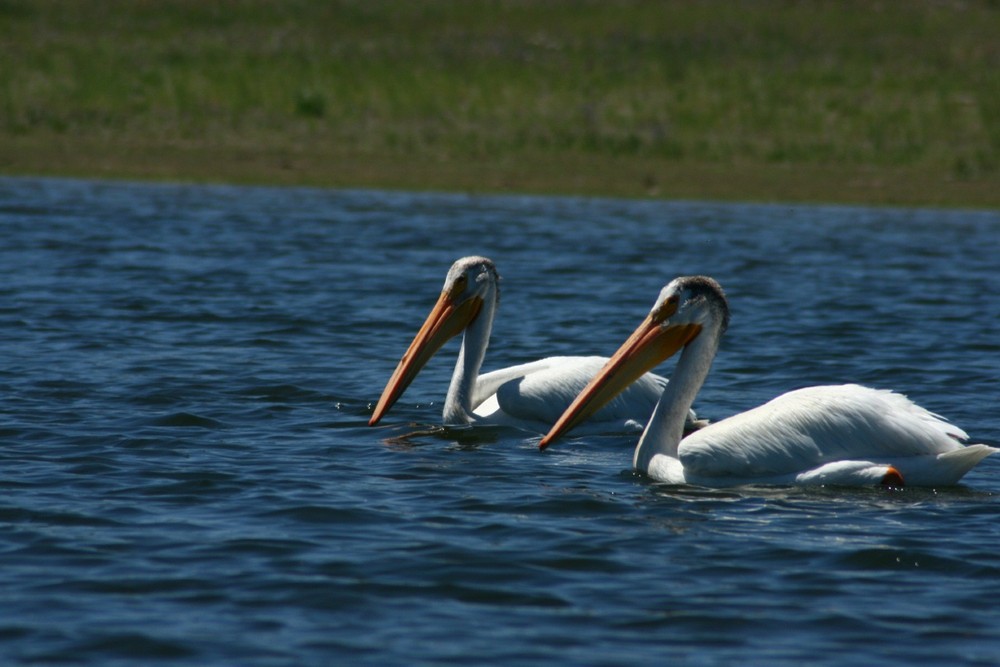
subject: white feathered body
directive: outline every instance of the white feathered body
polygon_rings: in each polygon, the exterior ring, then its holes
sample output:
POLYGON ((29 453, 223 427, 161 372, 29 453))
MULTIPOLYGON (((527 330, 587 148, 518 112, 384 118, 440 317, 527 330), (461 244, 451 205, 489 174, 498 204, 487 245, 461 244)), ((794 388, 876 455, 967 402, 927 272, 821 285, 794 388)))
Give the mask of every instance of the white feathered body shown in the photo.
POLYGON ((678 444, 676 457, 660 453, 650 459, 648 475, 667 483, 687 483, 718 487, 751 483, 826 484, 855 484, 878 483, 890 465, 901 473, 907 485, 929 486, 953 484, 983 458, 997 450, 984 445, 965 445, 967 433, 897 393, 850 384, 831 386, 815 386, 788 392, 758 407, 710 425, 687 436, 678 444))
MULTIPOLYGON (((478 422, 521 425, 536 424, 543 431, 559 417, 609 359, 598 356, 555 356, 486 373, 478 377, 473 396, 474 413, 478 422)), ((648 372, 594 415, 593 420, 601 428, 613 423, 620 427, 639 429, 644 425, 660 397, 666 378, 648 372)))

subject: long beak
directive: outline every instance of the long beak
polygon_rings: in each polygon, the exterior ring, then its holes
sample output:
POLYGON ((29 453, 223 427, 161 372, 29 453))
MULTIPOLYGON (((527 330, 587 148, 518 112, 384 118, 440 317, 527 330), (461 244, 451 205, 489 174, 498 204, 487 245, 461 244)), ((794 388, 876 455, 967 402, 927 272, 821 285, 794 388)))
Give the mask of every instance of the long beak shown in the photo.
POLYGON ((570 405, 540 442, 540 449, 544 449, 556 439, 586 419, 609 402, 645 373, 672 355, 698 335, 702 326, 695 324, 682 324, 663 327, 661 321, 650 315, 633 333, 570 405))
POLYGON ((369 421, 370 426, 375 426, 406 389, 430 358, 450 339, 460 333, 473 321, 480 311, 483 302, 481 298, 475 297, 456 303, 454 297, 447 292, 443 292, 398 364, 387 384, 369 421))

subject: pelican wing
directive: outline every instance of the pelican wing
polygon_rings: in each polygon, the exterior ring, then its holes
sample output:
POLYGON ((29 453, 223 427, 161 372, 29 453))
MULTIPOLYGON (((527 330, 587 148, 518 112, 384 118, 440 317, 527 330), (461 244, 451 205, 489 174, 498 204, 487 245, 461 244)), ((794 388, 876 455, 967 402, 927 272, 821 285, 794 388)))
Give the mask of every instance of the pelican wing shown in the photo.
POLYGON ((964 431, 914 403, 901 394, 854 385, 810 387, 786 393, 759 407, 713 424, 684 438, 678 449, 678 456, 685 470, 697 475, 718 476, 766 477, 813 469, 827 463, 846 460, 897 460, 901 457, 935 455, 960 449, 967 436, 964 431))
POLYGON ((536 373, 549 370, 561 360, 567 357, 549 357, 530 362, 492 371, 478 376, 472 401, 473 407, 478 407, 497 393, 502 386, 508 382, 521 380, 526 376, 536 373))
MULTIPOLYGON (((482 404, 495 393, 499 407, 504 413, 525 420, 553 423, 605 364, 608 358, 597 356, 565 356, 548 358, 481 375, 477 382, 474 405, 482 404)), ((632 419, 643 423, 656 405, 667 380, 657 375, 647 373, 596 414, 595 421, 624 421, 632 419)))

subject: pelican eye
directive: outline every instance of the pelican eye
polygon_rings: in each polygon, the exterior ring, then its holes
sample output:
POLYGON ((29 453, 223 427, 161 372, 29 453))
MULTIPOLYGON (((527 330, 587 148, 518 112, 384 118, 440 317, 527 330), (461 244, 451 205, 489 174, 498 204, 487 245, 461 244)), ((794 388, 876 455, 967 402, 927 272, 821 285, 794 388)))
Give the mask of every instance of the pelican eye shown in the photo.
POLYGON ((457 297, 463 293, 466 289, 468 284, 468 274, 462 274, 454 282, 450 291, 453 298, 457 297))
POLYGON ((674 294, 663 301, 653 314, 653 318, 657 321, 664 321, 674 314, 677 310, 680 300, 678 295, 674 294))

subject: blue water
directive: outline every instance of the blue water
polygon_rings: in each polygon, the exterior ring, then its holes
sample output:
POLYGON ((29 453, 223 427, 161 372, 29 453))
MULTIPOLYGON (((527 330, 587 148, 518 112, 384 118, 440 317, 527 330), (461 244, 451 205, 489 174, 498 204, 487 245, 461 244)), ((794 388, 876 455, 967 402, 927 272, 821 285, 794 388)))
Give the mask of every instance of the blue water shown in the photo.
POLYGON ((437 425, 458 342, 442 349, 378 428, 365 425, 373 404, 434 299, 454 258, 475 253, 493 257, 503 277, 501 302, 486 370, 554 354, 611 353, 643 318, 662 285, 679 274, 708 273, 728 290, 732 322, 696 409, 718 419, 799 386, 848 380, 898 390, 968 430, 973 441, 1000 445, 1000 213, 235 188, 3 179, 0 187, 0 664, 330 665, 676 663, 698 665, 996 665, 1000 659, 1000 456, 987 459, 956 488, 885 490, 750 488, 721 491, 657 485, 629 470, 635 435, 570 437, 541 454, 534 434, 503 428, 442 429, 437 425))

